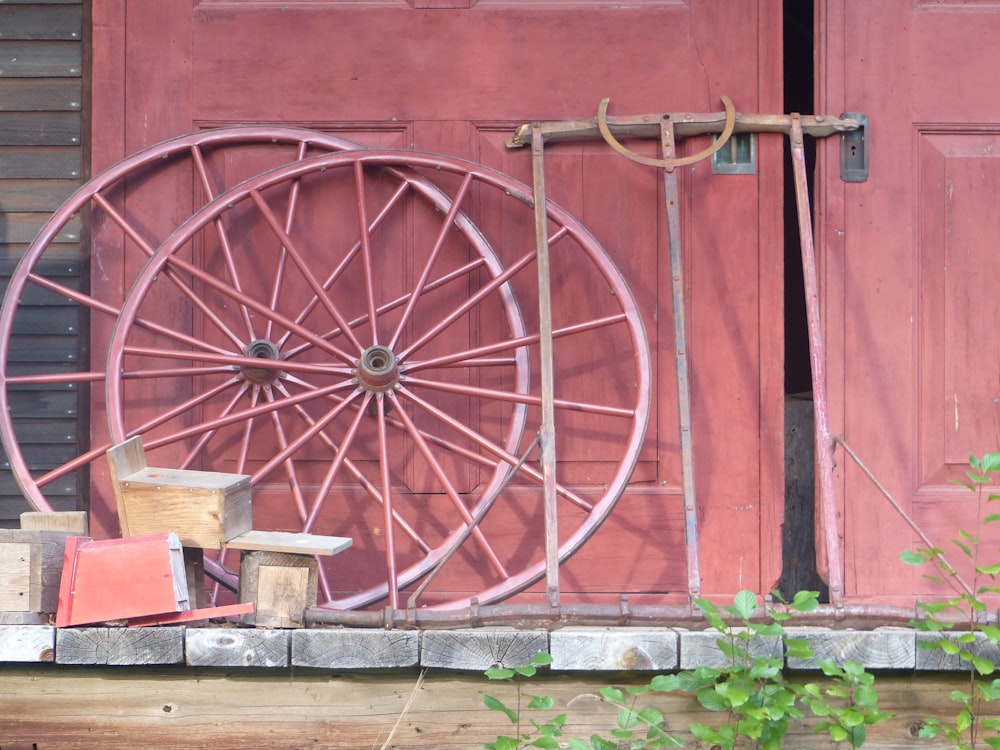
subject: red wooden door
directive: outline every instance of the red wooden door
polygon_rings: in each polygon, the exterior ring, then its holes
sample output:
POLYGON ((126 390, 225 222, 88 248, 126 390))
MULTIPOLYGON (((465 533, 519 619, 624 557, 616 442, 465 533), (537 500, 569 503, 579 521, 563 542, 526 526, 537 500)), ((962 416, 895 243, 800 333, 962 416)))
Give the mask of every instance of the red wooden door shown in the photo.
MULTIPOLYGON (((948 481, 964 477, 969 454, 996 450, 998 437, 997 301, 995 287, 999 226, 994 205, 1000 141, 1000 102, 980 93, 1000 72, 993 42, 1000 31, 1000 15, 993 4, 915 0, 870 3, 839 1, 820 4, 822 36, 820 110, 866 112, 871 120, 870 180, 860 185, 839 182, 837 143, 823 144, 820 205, 833 428, 857 452, 915 523, 956 562, 957 549, 949 545, 959 528, 973 529, 969 493, 948 481)), ((924 545, 851 459, 840 454, 838 465, 847 594, 860 600, 907 604, 928 585, 916 571, 899 563, 900 550, 924 545)))
MULTIPOLYGON (((187 131, 237 123, 283 123, 334 132, 370 146, 436 152, 480 162, 530 182, 530 154, 507 149, 504 142, 522 122, 591 116, 606 95, 616 113, 718 110, 724 93, 746 112, 780 112, 780 4, 772 0, 736 4, 722 0, 637 0, 626 4, 581 0, 370 0, 358 2, 131 0, 94 6, 94 166, 98 169, 135 150, 187 131)), ((780 519, 782 506, 782 395, 780 138, 759 141, 756 175, 716 176, 706 161, 685 169, 681 178, 703 591, 728 594, 747 587, 767 591, 780 573, 780 519)), ((654 593, 659 601, 687 596, 667 242, 660 174, 619 158, 600 142, 554 145, 547 152, 548 194, 578 217, 608 250, 633 291, 642 312, 653 352, 655 383, 649 435, 630 486, 610 519, 563 571, 563 590, 597 597, 623 592, 654 593)), ((559 472, 586 482, 580 469, 601 459, 598 441, 564 446, 559 472)), ((114 293, 129 272, 115 273, 117 248, 111 243, 98 249, 110 259, 93 283, 114 293)), ((166 228, 188 214, 165 200, 156 217, 166 228)), ((112 515, 95 503, 96 525, 113 533, 112 515)), ((692 139, 684 151, 705 148, 704 139, 692 139)), ((103 416, 98 403, 93 428, 100 432, 103 416)), ((97 329, 94 341, 107 340, 107 329, 97 329)), ((652 143, 635 146, 654 154, 652 143)))

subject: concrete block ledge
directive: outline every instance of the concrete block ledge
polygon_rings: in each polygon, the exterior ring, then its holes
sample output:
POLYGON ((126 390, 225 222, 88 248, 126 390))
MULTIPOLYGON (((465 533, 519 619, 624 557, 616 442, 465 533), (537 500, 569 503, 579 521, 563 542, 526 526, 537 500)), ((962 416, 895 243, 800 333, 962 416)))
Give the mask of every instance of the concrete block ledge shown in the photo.
MULTIPOLYGON (((416 631, 338 628, 290 630, 230 627, 161 626, 144 628, 102 627, 57 629, 49 625, 0 625, 0 664, 44 663, 121 666, 177 665, 199 667, 287 669, 300 668, 361 671, 424 667, 447 670, 482 671, 496 664, 511 667, 527 663, 534 654, 545 651, 553 655, 553 672, 670 672, 702 665, 721 666, 726 663, 716 644, 716 632, 667 628, 569 627, 552 631, 491 628, 416 631)), ((789 627, 788 637, 806 638, 816 655, 812 660, 786 659, 787 669, 817 671, 819 659, 854 660, 871 670, 953 671, 965 667, 956 659, 945 659, 943 652, 918 649, 917 642, 928 637, 907 628, 878 628, 871 630, 843 630, 789 627)), ((780 656, 783 644, 776 638, 751 643, 751 653, 780 656)), ((981 642, 976 652, 1000 665, 1000 649, 981 642)))

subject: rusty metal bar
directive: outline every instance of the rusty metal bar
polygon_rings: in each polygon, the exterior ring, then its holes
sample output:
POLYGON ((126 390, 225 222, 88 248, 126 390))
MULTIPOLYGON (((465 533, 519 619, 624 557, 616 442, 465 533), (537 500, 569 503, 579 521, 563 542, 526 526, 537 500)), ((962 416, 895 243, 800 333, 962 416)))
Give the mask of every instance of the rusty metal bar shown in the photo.
POLYGON ((553 344, 547 204, 544 175, 544 139, 541 135, 541 124, 537 122, 532 125, 532 162, 534 211, 536 240, 539 320, 541 406, 541 422, 539 433, 541 464, 543 475, 543 493, 545 532, 546 592, 549 606, 558 606, 560 589, 559 576, 558 516, 556 484, 556 448, 553 359, 553 344))
MULTIPOLYGON (((708 624, 703 614, 686 605, 629 604, 627 595, 617 604, 603 603, 564 603, 554 608, 542 603, 502 603, 486 605, 475 603, 465 608, 441 610, 428 608, 397 610, 389 606, 377 611, 359 610, 335 610, 312 608, 305 612, 305 623, 311 627, 338 626, 390 629, 450 629, 487 626, 504 626, 528 629, 553 629, 567 625, 684 627, 693 629, 706 628, 708 624)), ((788 612, 793 616, 784 625, 807 625, 837 628, 871 628, 872 618, 877 618, 880 625, 908 625, 921 614, 914 608, 861 604, 823 604, 815 611, 806 613, 788 612)), ((1000 619, 996 611, 978 613, 980 623, 997 623, 1000 619)), ((958 625, 967 624, 967 619, 941 613, 958 625)), ((766 621, 767 616, 762 610, 761 621, 766 621)))
POLYGON ((829 427, 828 403, 826 385, 825 352, 819 301, 818 275, 812 226, 801 117, 793 112, 790 139, 806 302, 807 322, 815 418, 815 441, 819 478, 819 501, 827 562, 827 576, 831 602, 836 606, 843 605, 844 585, 833 478, 835 445, 829 427))
MULTIPOLYGON (((686 324, 678 178, 676 170, 671 167, 664 167, 663 172, 665 195, 665 211, 667 220, 674 330, 676 381, 678 399, 679 437, 681 456, 681 473, 685 526, 685 542, 689 596, 692 600, 700 596, 701 584, 698 544, 696 499, 695 486, 689 370, 686 339, 686 324)), ((660 135, 663 160, 672 160, 676 155, 675 132, 672 117, 663 117, 660 121, 660 135)))
MULTIPOLYGON (((660 126, 663 119, 668 116, 673 124, 675 138, 722 132, 726 124, 726 113, 662 113, 628 116, 607 116, 607 126, 615 137, 629 137, 651 139, 660 137, 660 126)), ((597 139, 602 138, 596 117, 575 120, 542 122, 539 128, 542 137, 548 142, 597 139)), ((737 114, 733 133, 762 132, 790 134, 792 127, 792 116, 785 114, 737 114)), ((803 133, 816 137, 823 137, 856 130, 861 126, 857 120, 826 115, 813 115, 799 117, 803 133)), ((532 143, 532 125, 526 124, 520 126, 506 143, 509 148, 519 148, 532 143)))

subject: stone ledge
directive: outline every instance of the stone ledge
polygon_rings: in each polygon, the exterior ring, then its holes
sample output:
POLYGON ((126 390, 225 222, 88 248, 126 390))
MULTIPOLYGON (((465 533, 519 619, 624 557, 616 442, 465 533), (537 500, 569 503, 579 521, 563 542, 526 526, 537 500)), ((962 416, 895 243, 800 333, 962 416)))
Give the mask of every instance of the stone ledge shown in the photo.
MULTIPOLYGON (((223 627, 161 626, 144 628, 106 627, 57 629, 49 625, 0 625, 0 663, 43 663, 122 666, 185 665, 193 667, 247 667, 281 669, 297 667, 340 670, 405 669, 419 666, 451 670, 482 671, 496 664, 511 667, 527 663, 534 654, 547 650, 553 657, 553 672, 669 672, 701 665, 720 667, 727 663, 716 644, 717 632, 645 627, 568 627, 552 631, 499 628, 418 631, 338 628, 281 630, 223 627)), ((906 628, 877 628, 873 630, 843 630, 790 626, 787 636, 807 639, 816 655, 812 660, 786 659, 787 669, 817 671, 819 659, 854 660, 871 670, 915 670, 923 672, 947 672, 966 668, 958 658, 917 647, 917 642, 929 636, 906 628)), ((777 639, 765 638, 750 642, 750 653, 762 656, 780 655, 782 643, 777 639)), ((984 641, 977 645, 976 653, 1000 665, 1000 649, 984 641)))

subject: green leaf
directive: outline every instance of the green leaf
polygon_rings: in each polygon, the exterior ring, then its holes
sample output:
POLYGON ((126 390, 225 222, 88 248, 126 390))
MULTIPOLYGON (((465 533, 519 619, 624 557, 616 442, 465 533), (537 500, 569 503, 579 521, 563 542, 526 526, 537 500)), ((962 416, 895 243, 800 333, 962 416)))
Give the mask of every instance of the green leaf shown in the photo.
POLYGON ((739 707, 743 705, 748 701, 750 696, 748 692, 736 686, 729 683, 721 683, 715 686, 715 691, 733 707, 739 707))
POLYGON ((591 750, 591 745, 584 741, 579 739, 569 739, 567 743, 570 750, 591 750))
POLYGON ((755 594, 748 590, 742 590, 736 596, 734 600, 734 605, 739 617, 744 620, 749 620, 754 616, 758 609, 758 602, 755 594))
POLYGON ((520 746, 519 740, 515 738, 507 736, 498 736, 493 746, 497 750, 517 750, 520 746))
POLYGON ((726 711, 729 707, 729 703, 720 696, 714 689, 708 688, 700 689, 696 694, 696 698, 701 705, 708 710, 713 711, 726 711))
POLYGON ((903 550, 900 555, 901 562, 911 565, 921 565, 927 562, 928 558, 921 553, 908 550, 903 550))
POLYGON ((530 661, 537 666, 544 666, 552 664, 553 658, 551 654, 545 651, 536 653, 530 661))
POLYGON ((650 689, 659 692, 671 692, 686 689, 681 686, 680 676, 677 674, 671 674, 669 675, 657 675, 652 678, 649 685, 650 689))
POLYGON ((508 707, 500 700, 488 694, 484 694, 483 701, 487 708, 491 710, 503 713, 507 716, 512 724, 517 723, 518 717, 518 712, 508 707))
POLYGON ((551 736, 542 736, 537 738, 529 744, 529 746, 543 748, 543 750, 558 750, 559 746, 559 742, 551 736))
POLYGON ((515 672, 523 677, 527 677, 529 678, 535 676, 537 669, 534 664, 521 665, 523 666, 514 667, 515 672))
POLYGON ((959 713, 956 717, 955 727, 958 732, 964 732, 973 724, 973 717, 971 711, 965 709, 959 713))
POLYGON ((645 724, 657 726, 663 723, 665 718, 662 712, 658 709, 652 706, 648 706, 641 709, 638 714, 639 719, 645 724))
POLYGON ((1000 472, 1000 452, 989 452, 984 455, 981 462, 980 469, 984 474, 1000 472))
POLYGON ((972 658, 973 666, 980 675, 989 675, 994 672, 995 666, 991 660, 981 657, 976 656, 972 658))
POLYGON ((705 614, 718 614, 719 612, 718 608, 709 600, 699 598, 694 600, 694 605, 705 614))
POLYGON ((626 709, 619 711, 616 718, 617 724, 620 729, 630 729, 638 724, 638 717, 636 713, 629 709, 626 709))
POLYGON ((515 673, 513 670, 497 666, 494 666, 487 669, 484 673, 487 678, 493 680, 506 680, 512 678, 515 673))
POLYGON ((994 513, 985 516, 982 523, 987 524, 995 522, 1000 521, 1000 514, 994 513))
POLYGON ((605 686, 599 690, 601 697, 611 703, 620 704, 624 702, 625 698, 624 693, 619 689, 609 686, 605 686))
POLYGON ((836 742, 840 742, 848 738, 848 732, 842 727, 838 725, 830 725, 828 728, 829 735, 832 741, 836 742))
POLYGON ((550 710, 554 704, 553 697, 546 695, 544 696, 531 696, 531 699, 528 704, 528 708, 536 710, 550 710))
POLYGON ((767 623, 765 624, 754 624, 750 627, 756 635, 763 637, 780 637, 784 632, 784 628, 778 623, 767 623))
POLYGON ((819 608, 819 591, 814 591, 804 590, 796 592, 790 605, 793 610, 800 612, 812 612, 819 608))

